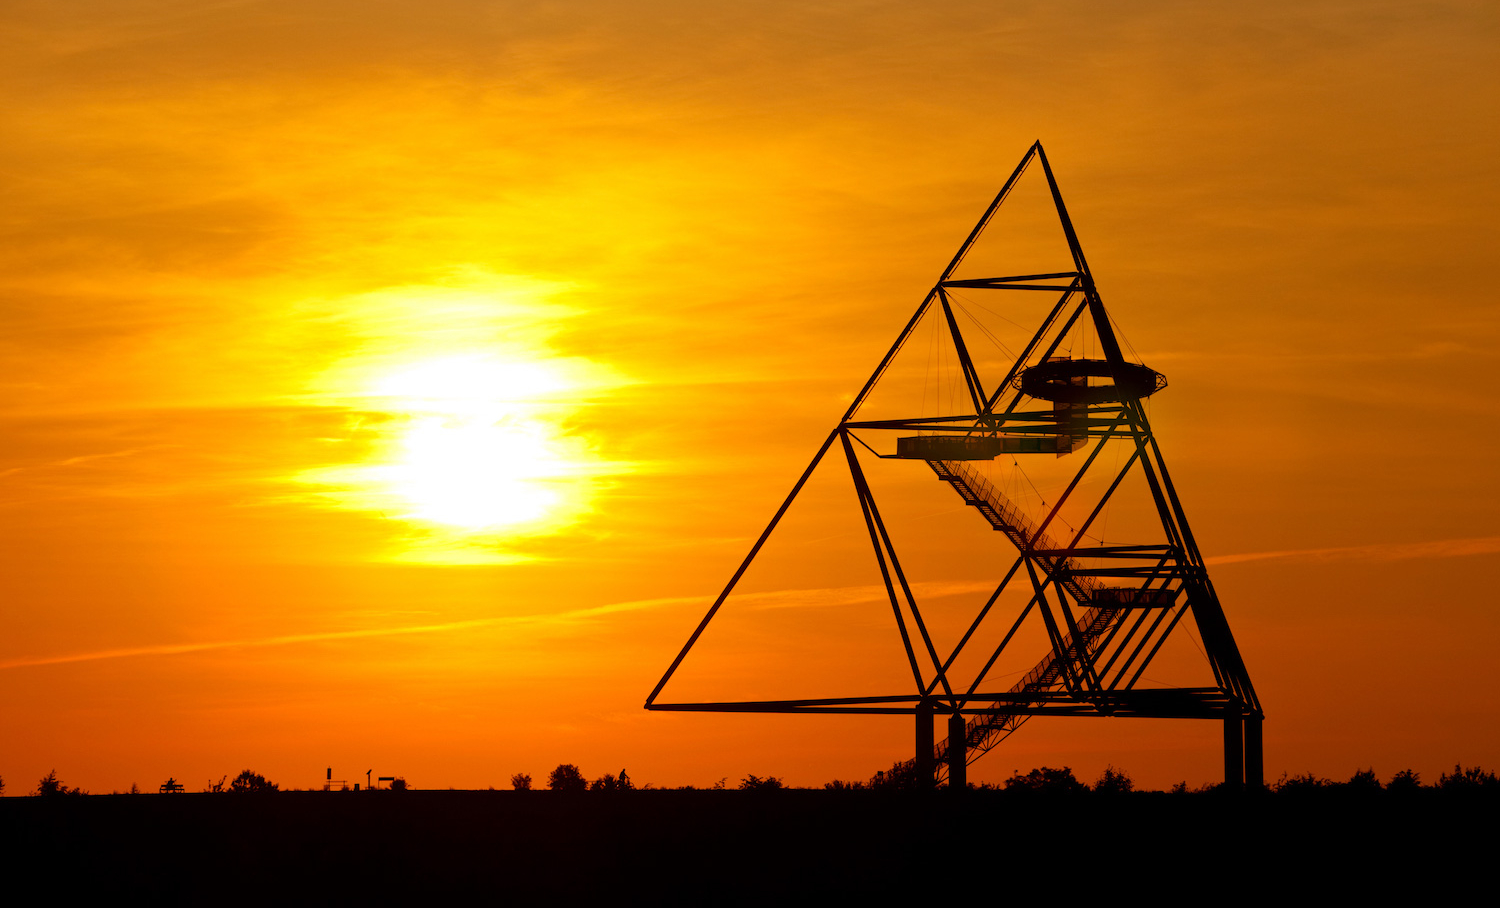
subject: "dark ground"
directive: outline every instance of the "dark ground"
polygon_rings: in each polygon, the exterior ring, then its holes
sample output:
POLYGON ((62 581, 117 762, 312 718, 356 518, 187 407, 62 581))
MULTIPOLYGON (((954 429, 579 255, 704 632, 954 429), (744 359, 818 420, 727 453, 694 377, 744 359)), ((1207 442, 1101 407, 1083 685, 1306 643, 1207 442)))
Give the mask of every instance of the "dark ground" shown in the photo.
POLYGON ((1483 902, 1494 896, 1500 798, 1425 791, 1410 795, 1231 796, 1216 794, 1043 795, 974 790, 963 794, 789 790, 586 793, 455 791, 140 795, 0 798, 0 871, 13 893, 39 885, 49 901, 141 891, 166 904, 469 902, 532 904, 745 904, 919 900, 968 905, 1016 900, 1144 897, 1235 903, 1276 899, 1346 901, 1357 893, 1447 901, 1470 881, 1483 885, 1483 902))

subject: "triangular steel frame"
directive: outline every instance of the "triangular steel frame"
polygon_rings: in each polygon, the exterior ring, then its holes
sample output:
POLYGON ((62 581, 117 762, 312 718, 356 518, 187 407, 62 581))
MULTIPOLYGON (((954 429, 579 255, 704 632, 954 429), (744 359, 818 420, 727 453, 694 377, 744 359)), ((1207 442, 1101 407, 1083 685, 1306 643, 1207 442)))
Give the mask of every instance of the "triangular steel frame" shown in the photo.
POLYGON ((966 766, 1035 715, 1124 716, 1217 719, 1225 722, 1226 782, 1261 784, 1260 723, 1264 715, 1139 397, 1023 410, 1022 373, 1031 365, 1052 361, 1059 344, 1081 318, 1092 323, 1104 360, 1093 362, 1120 387, 1144 368, 1125 359, 1042 147, 1038 141, 1027 152, 828 437, 646 700, 648 710, 745 712, 913 714, 917 720, 917 757, 895 767, 894 776, 910 775, 925 784, 948 777, 962 783, 966 766), (908 693, 821 699, 676 703, 658 702, 662 691, 736 586, 804 486, 837 443, 846 460, 912 675, 913 689, 908 693), (1015 546, 1018 557, 950 655, 940 654, 928 631, 861 465, 855 444, 880 457, 915 456, 879 454, 857 434, 894 431, 928 433, 1063 454, 1091 447, 1067 489, 1039 522, 1027 516, 965 464, 965 459, 921 458, 1015 546), (1073 271, 961 280, 952 277, 1027 168, 1039 163, 1073 260, 1073 271), (939 309, 954 345, 973 412, 968 415, 861 421, 856 415, 924 316, 939 309), (1056 293, 1057 301, 1002 381, 990 389, 981 381, 950 303, 949 290, 961 289, 1056 293), (1138 467, 1149 486, 1166 540, 1165 544, 1083 546, 1086 532, 1129 472, 1138 467), (1191 613, 1216 685, 1192 688, 1142 688, 1135 686, 1169 634, 1191 613), (1030 583, 1032 598, 977 676, 968 685, 956 684, 947 673, 1011 582, 1030 583), (1046 534, 1063 505, 1074 495, 1109 439, 1131 440, 1134 452, 1069 542, 1060 545, 1046 534), (1044 620, 1052 649, 1022 681, 1005 691, 988 689, 981 682, 1032 610, 1044 620), (931 716, 949 714, 949 740, 932 744, 931 716), (1085 568, 1079 558, 1106 566, 1085 568))

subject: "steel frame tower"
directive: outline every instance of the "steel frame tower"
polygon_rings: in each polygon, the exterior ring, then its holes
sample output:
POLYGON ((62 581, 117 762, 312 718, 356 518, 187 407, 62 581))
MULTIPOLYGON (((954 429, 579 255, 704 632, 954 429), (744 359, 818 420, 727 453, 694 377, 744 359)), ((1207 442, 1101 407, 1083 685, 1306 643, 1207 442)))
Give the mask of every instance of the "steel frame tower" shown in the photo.
POLYGON ((1038 141, 1027 152, 833 430, 646 700, 648 710, 785 713, 908 714, 916 718, 916 757, 893 768, 923 786, 943 781, 963 788, 968 765, 1036 715, 1189 718, 1223 722, 1226 785, 1263 787, 1261 727, 1263 713, 1143 406, 1142 400, 1166 385, 1163 376, 1125 357, 1096 287, 1043 148, 1038 141), (912 676, 913 688, 905 693, 821 699, 668 703, 658 698, 817 468, 837 445, 846 461, 912 676), (1015 548, 1014 562, 951 652, 942 655, 933 642, 860 462, 856 444, 882 458, 922 460, 1015 548), (1071 271, 958 280, 952 276, 1032 163, 1040 165, 1074 264, 1071 271), (940 314, 954 345, 972 414, 862 421, 856 416, 914 330, 927 314, 940 314), (959 289, 1055 294, 1056 302, 1000 383, 984 384, 956 318, 950 293, 959 289), (1006 454, 1067 454, 1087 450, 1065 493, 1040 517, 1029 516, 968 464, 1006 454), (1166 541, 1132 545, 1087 544, 1087 532, 1131 473, 1145 479, 1166 541), (1167 638, 1190 613, 1216 684, 1203 687, 1144 687, 1137 684, 1167 638), (964 683, 949 672, 1011 584, 1030 591, 1029 601, 975 677, 964 683), (985 683, 986 677, 1028 616, 1040 614, 1051 646, 1032 670, 1007 690, 985 683), (1101 495, 1091 497, 1081 485, 1110 439, 1124 440, 1132 454, 1101 495), (1103 358, 1073 359, 1056 356, 1064 336, 1091 326, 1103 358), (1092 507, 1085 521, 1059 540, 1059 510, 1069 501, 1092 507), (896 454, 878 454, 860 435, 886 432, 918 433, 897 439, 896 454), (933 717, 948 715, 948 739, 934 743, 933 717))

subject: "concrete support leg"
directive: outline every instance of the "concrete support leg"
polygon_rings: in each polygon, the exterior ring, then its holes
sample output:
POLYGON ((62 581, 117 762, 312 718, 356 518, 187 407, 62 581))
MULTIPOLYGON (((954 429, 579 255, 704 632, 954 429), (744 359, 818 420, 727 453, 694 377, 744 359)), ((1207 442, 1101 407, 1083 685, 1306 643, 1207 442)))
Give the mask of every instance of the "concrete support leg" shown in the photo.
POLYGON ((956 712, 951 714, 948 723, 948 764, 949 786, 951 791, 967 791, 966 765, 967 761, 966 725, 963 715, 956 712))
POLYGON ((933 709, 930 703, 924 702, 918 704, 916 712, 915 745, 915 759, 916 773, 919 786, 929 788, 934 786, 935 782, 933 709))
POLYGON ((1225 786, 1231 790, 1242 790, 1244 785, 1245 752, 1243 737, 1244 720, 1239 714, 1224 717, 1224 774, 1225 786))
POLYGON ((1251 791, 1263 790, 1265 786, 1263 754, 1262 716, 1249 716, 1244 719, 1245 782, 1251 791))

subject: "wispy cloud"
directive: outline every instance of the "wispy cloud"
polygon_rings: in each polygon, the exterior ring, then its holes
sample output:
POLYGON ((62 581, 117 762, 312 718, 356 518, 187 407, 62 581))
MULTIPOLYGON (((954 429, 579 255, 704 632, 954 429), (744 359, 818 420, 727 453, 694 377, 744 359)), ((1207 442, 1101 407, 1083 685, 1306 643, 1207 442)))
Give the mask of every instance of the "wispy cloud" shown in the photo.
POLYGON ((1390 561, 1430 558, 1443 558, 1495 553, 1500 552, 1500 536, 1442 540, 1418 543, 1392 543, 1345 547, 1274 551, 1221 555, 1204 558, 1209 565, 1276 559, 1390 561))
POLYGON ((0 478, 23 472, 68 467, 91 462, 129 457, 141 453, 175 446, 159 444, 110 452, 75 456, 31 466, 21 466, 0 470, 0 478))
MULTIPOLYGON (((869 585, 823 589, 796 589, 746 594, 735 597, 735 601, 750 608, 763 609, 840 606, 887 600, 887 592, 884 586, 869 585)), ((947 596, 993 591, 996 584, 991 582, 949 581, 911 583, 912 593, 919 601, 947 596)))
POLYGON ((139 646, 51 656, 26 657, 0 662, 0 670, 27 667, 132 657, 173 655, 218 650, 281 646, 338 640, 446 632, 499 625, 564 624, 612 613, 690 603, 700 601, 699 597, 681 597, 623 602, 553 614, 497 617, 418 625, 283 635, 251 639, 192 642, 139 646))
MULTIPOLYGON (((707 595, 634 600, 548 614, 491 617, 439 623, 284 635, 250 639, 189 642, 116 648, 89 652, 18 658, 0 662, 0 670, 134 657, 167 656, 219 650, 273 647, 340 640, 449 632, 483 627, 533 625, 566 625, 612 614, 676 606, 701 605, 706 609, 713 597, 707 595)), ((735 606, 756 609, 844 606, 885 600, 885 587, 872 585, 835 588, 779 590, 738 595, 731 601, 735 606)), ((993 590, 993 583, 961 582, 913 583, 912 591, 920 600, 993 590)))

